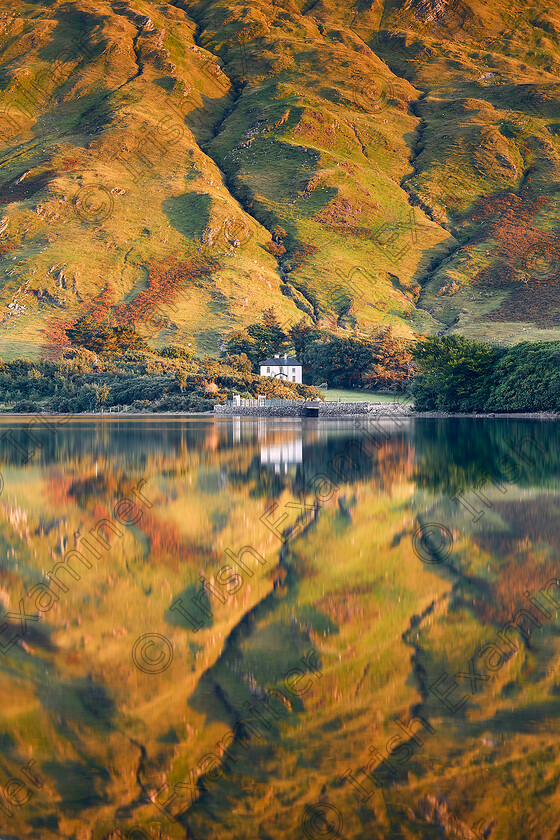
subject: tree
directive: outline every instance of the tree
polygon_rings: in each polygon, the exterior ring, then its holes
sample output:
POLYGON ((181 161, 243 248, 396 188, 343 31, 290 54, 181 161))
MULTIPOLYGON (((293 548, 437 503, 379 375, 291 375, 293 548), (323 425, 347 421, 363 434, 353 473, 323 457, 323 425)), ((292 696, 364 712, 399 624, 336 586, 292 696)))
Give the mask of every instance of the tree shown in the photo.
POLYGON ((374 389, 394 390, 403 391, 408 384, 413 374, 412 353, 410 343, 394 336, 391 326, 380 329, 371 341, 373 356, 372 365, 363 373, 363 383, 366 387, 374 389))
POLYGON ((319 339, 313 338, 305 346, 302 357, 313 381, 326 379, 331 387, 363 387, 404 390, 412 375, 412 358, 409 344, 404 340, 396 338, 390 327, 378 331, 372 337, 363 338, 342 337, 319 333, 319 339))
POLYGON ((468 339, 460 335, 452 335, 443 337, 433 336, 418 344, 413 351, 413 357, 416 363, 417 372, 411 385, 417 408, 425 410, 472 411, 483 410, 491 387, 491 377, 498 360, 505 354, 503 349, 468 339))
POLYGON ((254 372, 258 370, 259 363, 270 356, 282 352, 287 345, 287 337, 280 326, 274 308, 272 307, 263 311, 261 321, 249 325, 243 330, 237 330, 229 334, 226 338, 226 354, 232 355, 246 354, 252 364, 254 372))
POLYGON ((94 352, 105 353, 123 352, 129 350, 138 350, 149 349, 143 337, 138 334, 133 325, 120 325, 112 327, 105 324, 98 324, 89 316, 83 316, 70 327, 66 329, 66 335, 74 346, 83 347, 94 352))
POLYGON ((137 333, 133 325, 120 325, 112 328, 113 334, 113 340, 115 344, 115 349, 120 352, 128 350, 147 350, 148 346, 145 340, 141 335, 137 333))
POLYGON ((187 384, 187 380, 188 378, 186 372, 182 370, 175 370, 175 377, 179 384, 180 388, 180 392, 183 393, 185 385, 187 384))
POLYGON ((304 355, 304 362, 311 367, 315 376, 320 379, 326 379, 331 387, 355 387, 361 385, 362 374, 371 362, 371 349, 366 342, 348 338, 333 337, 313 342, 304 355))
POLYGON ((245 353, 235 355, 227 355, 223 357, 223 363, 249 376, 252 372, 252 368, 250 360, 245 353))
POLYGON ((64 350, 59 362, 61 369, 65 369, 72 372, 90 372, 95 370, 97 359, 96 353, 81 346, 81 347, 64 350))
POLYGON ((484 409, 492 411, 560 411, 560 341, 549 342, 521 343, 509 349, 498 362, 490 379, 491 387, 484 409))
POLYGON ((280 324, 277 318, 276 313, 274 306, 263 310, 262 317, 262 322, 265 326, 280 329, 280 324))
POLYGON ((226 337, 226 351, 227 355, 236 355, 245 354, 252 362, 259 354, 256 342, 248 333, 246 329, 235 330, 226 337))
POLYGON ((280 328, 263 324, 252 324, 247 327, 247 334, 255 341, 256 355, 254 362, 256 363, 283 350, 286 343, 286 336, 280 328))
POLYGON ((92 387, 95 393, 95 397, 96 407, 102 406, 107 404, 110 396, 110 387, 106 384, 100 386, 94 383, 92 387))
POLYGON ((70 327, 66 329, 66 335, 74 346, 82 347, 95 352, 104 352, 106 347, 112 343, 112 331, 110 327, 102 324, 97 324, 90 316, 83 316, 70 327))
POLYGON ((303 318, 289 329, 288 334, 294 346, 296 357, 302 359, 307 348, 312 341, 316 340, 322 335, 321 331, 311 325, 303 318))

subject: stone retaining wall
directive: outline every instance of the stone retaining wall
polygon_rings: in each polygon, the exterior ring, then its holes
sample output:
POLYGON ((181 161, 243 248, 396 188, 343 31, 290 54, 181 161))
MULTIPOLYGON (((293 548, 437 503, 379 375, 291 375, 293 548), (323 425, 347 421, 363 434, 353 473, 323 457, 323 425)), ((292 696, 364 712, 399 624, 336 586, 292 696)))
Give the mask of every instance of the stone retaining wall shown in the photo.
POLYGON ((220 416, 232 416, 277 417, 299 417, 303 416, 303 406, 263 406, 259 407, 214 405, 214 414, 220 416))
MULTIPOLYGON (((333 402, 321 401, 307 403, 311 407, 319 409, 319 418, 340 418, 369 415, 377 417, 406 416, 412 413, 408 404, 391 403, 349 402, 333 402)), ((257 407, 222 405, 214 405, 214 415, 223 416, 283 417, 303 417, 307 416, 304 410, 304 402, 295 405, 277 406, 263 406, 257 407)))

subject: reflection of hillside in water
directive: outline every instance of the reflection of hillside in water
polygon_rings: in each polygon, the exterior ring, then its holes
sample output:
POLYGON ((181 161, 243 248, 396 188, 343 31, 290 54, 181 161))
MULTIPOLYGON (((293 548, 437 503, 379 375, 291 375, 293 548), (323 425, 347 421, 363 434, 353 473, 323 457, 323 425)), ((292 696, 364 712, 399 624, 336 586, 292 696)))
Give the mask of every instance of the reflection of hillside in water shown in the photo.
MULTIPOLYGON (((391 428, 379 447, 364 448, 353 470, 286 546, 260 520, 269 506, 312 500, 314 475, 332 475, 333 460, 360 436, 351 424, 196 422, 75 424, 49 437, 30 462, 18 465, 13 448, 0 441, 0 462, 6 485, 0 500, 0 598, 3 616, 57 562, 102 518, 114 519, 115 504, 143 477, 150 506, 122 538, 110 537, 110 548, 37 623, 30 621, 25 641, 0 658, 2 785, 33 757, 45 784, 11 819, 8 832, 20 837, 75 838, 86 823, 94 838, 159 820, 162 837, 208 837, 219 823, 222 838, 300 836, 305 803, 331 800, 344 816, 345 837, 434 837, 451 811, 468 826, 472 812, 494 815, 496 837, 520 836, 518 819, 533 816, 529 802, 540 772, 560 773, 560 761, 547 743, 558 719, 556 661, 560 661, 558 629, 552 620, 454 717, 430 699, 426 686, 444 671, 454 675, 492 637, 542 582, 555 574, 558 541, 556 437, 541 424, 503 423, 466 424, 417 421, 391 428), (313 648, 322 674, 310 690, 252 740, 248 751, 240 744, 228 772, 218 776, 207 755, 220 756, 215 744, 273 688, 285 691, 282 678, 313 648), (424 714, 437 731, 398 773, 387 774, 366 807, 356 809, 353 786, 336 781, 349 767, 356 774, 372 760, 371 746, 384 755, 397 716, 406 721, 414 714, 424 714), (507 443, 533 433, 545 451, 503 495, 497 490, 486 516, 474 525, 448 495, 458 486, 470 487, 498 465, 507 443), (223 603, 210 594, 211 618, 197 634, 169 618, 173 601, 199 591, 201 575, 216 588, 219 569, 244 546, 252 546, 267 562, 223 603), (411 536, 421 520, 442 522, 456 535, 451 563, 432 567, 421 563, 412 550, 411 536), (164 633, 174 646, 172 667, 157 676, 135 670, 130 654, 135 639, 148 632, 164 633), (177 825, 147 800, 150 793, 168 783, 168 795, 194 770, 197 780, 191 804, 177 825), (516 784, 523 784, 528 800, 516 811, 511 809, 516 784), (493 776, 480 791, 480 773, 493 776)), ((536 813, 538 836, 553 838, 555 829, 536 813)), ((554 809, 554 793, 549 790, 542 808, 554 809)))

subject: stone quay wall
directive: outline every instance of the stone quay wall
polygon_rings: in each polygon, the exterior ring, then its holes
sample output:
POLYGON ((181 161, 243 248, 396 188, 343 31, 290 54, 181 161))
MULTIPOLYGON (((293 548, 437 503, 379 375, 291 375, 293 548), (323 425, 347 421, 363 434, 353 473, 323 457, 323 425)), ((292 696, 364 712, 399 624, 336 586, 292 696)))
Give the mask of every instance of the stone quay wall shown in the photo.
POLYGON ((214 414, 218 416, 242 416, 265 417, 307 417, 306 407, 314 409, 318 408, 318 418, 324 418, 341 419, 351 417, 362 416, 387 418, 408 416, 412 413, 409 405, 397 403, 347 402, 330 402, 324 401, 295 403, 291 402, 283 406, 237 406, 229 404, 214 405, 214 414))
POLYGON ((276 406, 262 406, 258 407, 242 406, 214 405, 214 414, 218 416, 232 416, 277 417, 300 417, 304 415, 303 406, 288 406, 284 407, 276 406))

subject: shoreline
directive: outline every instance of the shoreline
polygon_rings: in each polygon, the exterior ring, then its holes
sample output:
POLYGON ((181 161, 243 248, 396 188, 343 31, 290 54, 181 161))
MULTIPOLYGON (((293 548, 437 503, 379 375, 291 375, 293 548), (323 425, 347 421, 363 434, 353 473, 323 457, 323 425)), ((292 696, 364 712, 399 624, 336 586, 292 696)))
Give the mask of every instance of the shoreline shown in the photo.
POLYGON ((218 414, 210 412, 176 412, 143 413, 123 412, 118 413, 102 412, 83 412, 78 414, 22 413, 0 413, 0 422, 4 420, 45 418, 47 422, 53 420, 63 420, 67 423, 78 420, 152 420, 206 418, 227 421, 235 419, 252 420, 283 420, 283 419, 327 422, 360 419, 383 420, 392 419, 406 420, 423 419, 511 419, 556 420, 560 419, 560 412, 538 412, 466 413, 437 411, 425 412, 386 412, 380 411, 373 414, 350 414, 339 416, 306 417, 257 414, 218 414))

